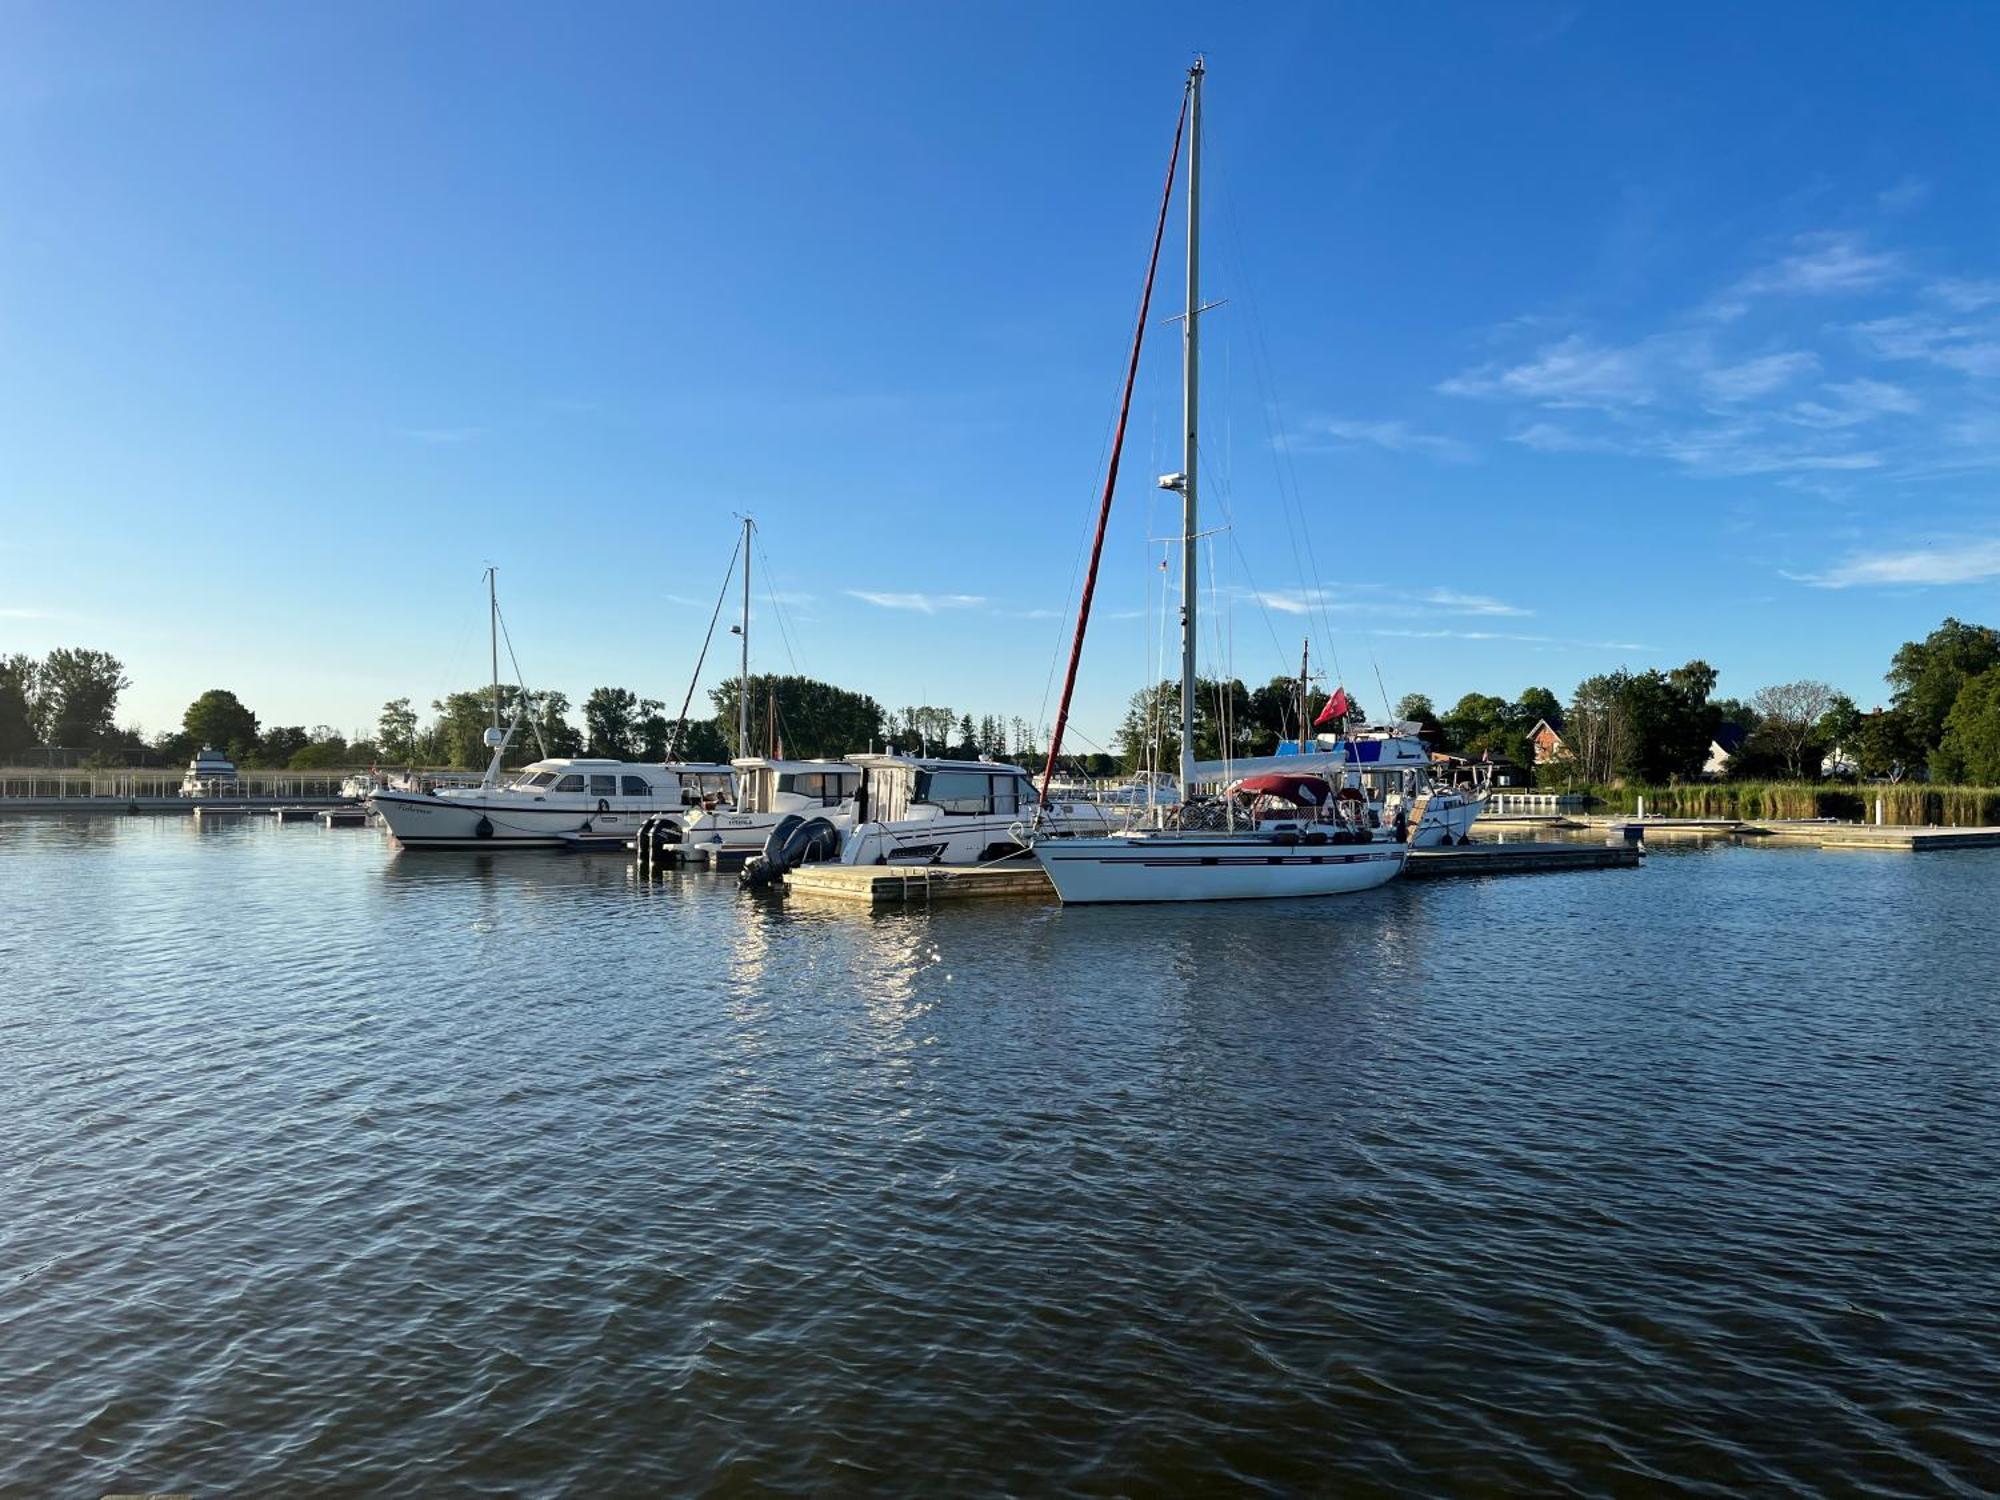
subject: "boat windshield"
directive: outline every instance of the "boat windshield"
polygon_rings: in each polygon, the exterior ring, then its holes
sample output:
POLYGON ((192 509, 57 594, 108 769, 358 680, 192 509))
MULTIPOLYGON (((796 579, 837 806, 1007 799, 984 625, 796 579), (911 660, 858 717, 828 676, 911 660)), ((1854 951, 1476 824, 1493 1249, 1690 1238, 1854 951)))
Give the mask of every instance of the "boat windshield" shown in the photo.
POLYGON ((552 784, 557 778, 557 773, 545 770, 536 772, 525 773, 517 778, 513 785, 520 788, 543 788, 552 784))

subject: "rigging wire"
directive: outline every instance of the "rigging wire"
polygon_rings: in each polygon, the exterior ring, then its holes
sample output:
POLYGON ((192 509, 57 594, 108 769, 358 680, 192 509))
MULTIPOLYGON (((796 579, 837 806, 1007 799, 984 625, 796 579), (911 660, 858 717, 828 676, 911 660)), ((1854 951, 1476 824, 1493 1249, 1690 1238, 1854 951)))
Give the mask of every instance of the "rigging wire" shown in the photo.
MULTIPOLYGON (((668 743, 665 762, 670 763, 676 759, 686 727, 688 712, 728 591, 742 547, 742 536, 739 532, 702 647, 675 726, 668 743)), ((747 684, 739 684, 739 694, 747 690, 747 684)))
POLYGON ((1257 308, 1232 193, 1225 174, 1219 174, 1225 231, 1248 314, 1249 352, 1277 474, 1280 506, 1300 569, 1300 583, 1305 595, 1301 602, 1317 614, 1337 677, 1341 670, 1324 580, 1319 567, 1287 432, 1275 398, 1273 363, 1257 308))
POLYGON ((511 642, 504 615, 496 600, 493 606, 494 614, 515 675, 518 694, 543 758, 548 758, 550 753, 540 720, 532 714, 535 697, 528 690, 511 642))

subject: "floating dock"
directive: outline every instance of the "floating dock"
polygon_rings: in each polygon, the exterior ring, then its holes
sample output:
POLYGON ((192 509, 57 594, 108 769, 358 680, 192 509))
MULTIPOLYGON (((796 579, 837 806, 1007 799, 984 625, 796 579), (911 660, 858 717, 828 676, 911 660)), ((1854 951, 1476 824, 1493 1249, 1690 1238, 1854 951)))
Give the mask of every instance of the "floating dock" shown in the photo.
MULTIPOLYGON (((791 891, 869 904, 920 904, 939 901, 1004 897, 1051 900, 1055 893, 1038 863, 1024 860, 977 867, 816 864, 798 867, 785 875, 784 884, 791 891)), ((1402 878, 1417 880, 1569 871, 1636 868, 1643 862, 1642 849, 1626 843, 1598 845, 1562 843, 1475 844, 1412 850, 1402 878)))
POLYGON ((1871 849, 1910 852, 1927 852, 2000 847, 2000 827, 1929 827, 1821 822, 1775 822, 1744 825, 1740 832, 1777 842, 1810 844, 1823 849, 1871 849))
POLYGON ((370 820, 370 811, 361 805, 321 810, 316 815, 316 821, 325 827, 358 827, 367 826, 370 820))

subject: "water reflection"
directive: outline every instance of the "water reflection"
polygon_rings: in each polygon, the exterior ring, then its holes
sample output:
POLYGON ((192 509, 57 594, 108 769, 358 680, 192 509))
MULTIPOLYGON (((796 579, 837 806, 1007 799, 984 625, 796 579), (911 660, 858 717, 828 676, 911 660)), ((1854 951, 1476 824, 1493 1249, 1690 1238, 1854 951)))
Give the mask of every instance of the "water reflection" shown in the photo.
POLYGON ((2000 1283, 2000 1187, 1976 1166, 1999 1150, 1997 855, 1911 858, 1690 846, 1632 871, 1400 885, 1341 901, 1079 911, 1014 900, 886 910, 742 893, 703 872, 638 882, 617 853, 394 852, 377 834, 245 820, 201 834, 181 819, 0 823, 0 934, 5 1302, 0 1359, 19 1395, 0 1493, 398 1489, 555 1494, 740 1490, 1053 1491, 1627 1492, 1697 1473, 1717 1492, 1982 1493, 1995 1462, 2000 1316, 1974 1289, 2000 1283))

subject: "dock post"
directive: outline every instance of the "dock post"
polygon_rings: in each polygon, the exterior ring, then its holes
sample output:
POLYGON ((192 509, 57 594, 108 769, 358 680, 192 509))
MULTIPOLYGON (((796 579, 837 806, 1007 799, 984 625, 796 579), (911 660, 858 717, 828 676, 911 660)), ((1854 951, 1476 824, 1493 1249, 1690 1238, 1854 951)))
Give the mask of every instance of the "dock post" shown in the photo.
POLYGON ((1641 819, 1645 818, 1645 799, 1643 795, 1637 797, 1637 817, 1641 819))

